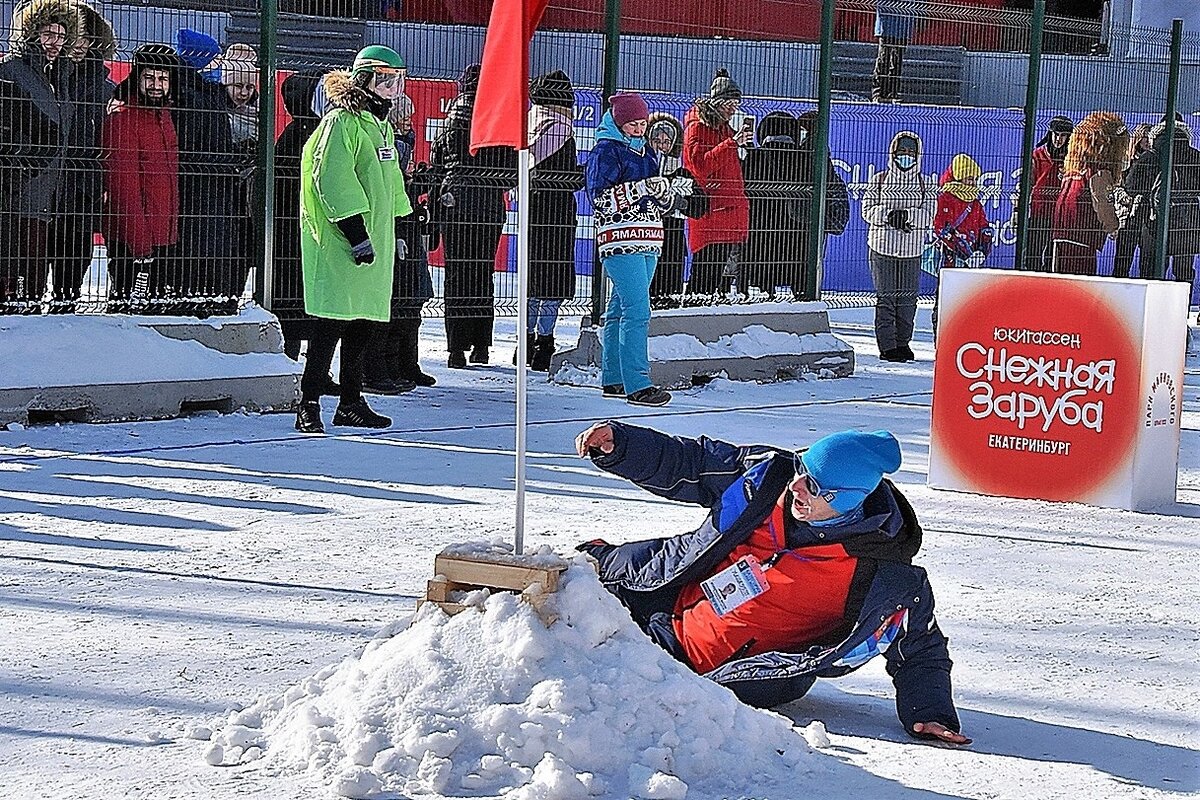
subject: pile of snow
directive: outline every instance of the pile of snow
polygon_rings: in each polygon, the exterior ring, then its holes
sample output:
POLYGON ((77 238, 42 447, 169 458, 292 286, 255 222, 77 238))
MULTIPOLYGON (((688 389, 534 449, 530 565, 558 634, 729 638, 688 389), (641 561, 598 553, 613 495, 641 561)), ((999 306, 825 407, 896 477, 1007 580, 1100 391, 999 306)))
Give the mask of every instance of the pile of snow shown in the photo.
POLYGON ((673 800, 712 798, 795 798, 829 780, 827 759, 809 748, 828 742, 819 722, 798 733, 784 717, 744 706, 727 690, 690 672, 645 637, 613 596, 604 589, 586 556, 571 558, 559 591, 533 606, 516 594, 475 591, 465 596, 475 606, 451 618, 430 603, 422 607, 405 629, 384 633, 359 653, 276 696, 269 696, 236 713, 215 733, 201 728, 195 735, 212 740, 206 758, 214 765, 252 764, 244 769, 304 771, 342 797, 494 795, 509 800, 582 800, 589 797, 658 798, 673 800))
MULTIPOLYGON (((649 337, 649 354, 652 361, 715 359, 739 357, 756 357, 826 352, 850 352, 850 348, 831 333, 816 333, 804 334, 775 330, 760 324, 753 324, 734 334, 720 336, 715 342, 707 343, 692 335, 679 333, 649 337)), ((836 357, 836 363, 845 363, 846 357, 836 357)))

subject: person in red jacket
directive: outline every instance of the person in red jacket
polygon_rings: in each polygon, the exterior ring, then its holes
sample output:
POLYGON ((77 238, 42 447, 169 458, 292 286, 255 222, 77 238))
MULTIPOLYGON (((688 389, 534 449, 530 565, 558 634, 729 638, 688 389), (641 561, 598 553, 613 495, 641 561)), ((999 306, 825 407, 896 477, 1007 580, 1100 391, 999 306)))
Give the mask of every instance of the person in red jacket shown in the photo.
POLYGON ((1061 189, 1064 162, 1070 135, 1074 128, 1072 120, 1064 116, 1055 116, 1050 122, 1047 132, 1032 154, 1033 172, 1031 201, 1028 219, 1028 229, 1025 252, 1020 268, 1029 271, 1040 271, 1045 269, 1046 251, 1050 248, 1054 208, 1061 189))
MULTIPOLYGON (((980 166, 968 154, 957 154, 941 178, 942 189, 937 199, 937 206, 932 225, 936 245, 939 249, 941 264, 939 268, 978 267, 991 252, 994 239, 994 232, 979 199, 978 181, 982 173, 980 166)), ((938 306, 935 298, 932 320, 936 342, 938 306)))
POLYGON ((713 294, 727 289, 731 278, 736 279, 741 248, 749 235, 749 205, 745 191, 738 149, 750 143, 753 137, 752 124, 733 131, 729 122, 740 105, 742 91, 725 69, 718 69, 707 96, 699 98, 684 117, 683 163, 709 200, 708 212, 688 224, 688 247, 693 256, 688 290, 702 294, 713 294))
POLYGON ((165 286, 161 267, 155 268, 155 259, 162 255, 162 249, 177 242, 179 209, 177 136, 170 113, 171 82, 178 60, 174 50, 167 45, 147 44, 135 50, 130 76, 114 90, 114 104, 102 128, 102 153, 107 197, 106 214, 106 237, 113 252, 111 296, 128 305, 128 310, 145 311, 153 295, 161 301, 165 286))

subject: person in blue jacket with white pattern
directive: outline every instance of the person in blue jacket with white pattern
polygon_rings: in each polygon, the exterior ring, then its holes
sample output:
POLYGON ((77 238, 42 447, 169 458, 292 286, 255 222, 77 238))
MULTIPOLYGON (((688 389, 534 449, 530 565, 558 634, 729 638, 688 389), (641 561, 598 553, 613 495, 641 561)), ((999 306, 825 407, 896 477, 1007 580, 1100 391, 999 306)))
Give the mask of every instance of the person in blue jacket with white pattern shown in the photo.
POLYGON ((900 468, 900 443, 888 431, 833 433, 796 452, 763 445, 739 446, 707 438, 672 437, 654 430, 618 422, 596 423, 576 439, 577 452, 604 470, 627 479, 660 497, 705 506, 710 512, 704 523, 691 533, 613 545, 599 539, 578 546, 597 560, 600 578, 652 640, 700 674, 731 689, 744 703, 769 708, 801 698, 819 678, 841 677, 881 654, 894 684, 898 717, 910 736, 955 745, 971 744, 962 731, 952 696, 949 648, 934 616, 934 598, 926 571, 913 563, 923 533, 909 502, 884 475, 900 468))
POLYGON ((649 375, 648 332, 651 311, 649 289, 663 245, 663 216, 674 211, 692 191, 691 179, 660 177, 656 155, 645 141, 649 112, 646 102, 638 94, 622 93, 609 98, 610 109, 603 115, 586 167, 586 187, 593 206, 597 245, 604 272, 611 285, 603 333, 602 390, 605 397, 624 398, 632 405, 663 406, 670 402, 670 393, 652 384, 649 375))

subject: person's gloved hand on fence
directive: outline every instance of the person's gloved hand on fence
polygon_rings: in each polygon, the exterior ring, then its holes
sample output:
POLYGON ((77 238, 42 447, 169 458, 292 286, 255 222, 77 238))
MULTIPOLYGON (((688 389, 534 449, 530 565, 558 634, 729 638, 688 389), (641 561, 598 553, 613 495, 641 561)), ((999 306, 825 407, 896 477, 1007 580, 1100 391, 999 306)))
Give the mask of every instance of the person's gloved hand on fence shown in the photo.
POLYGON ((887 216, 887 224, 894 229, 906 233, 911 233, 913 229, 909 217, 908 209, 902 208, 891 210, 887 216))
POLYGON ((975 248, 977 252, 982 254, 985 258, 991 255, 994 242, 993 232, 989 229, 985 229, 981 234, 978 242, 975 248))
POLYGON ((408 253, 408 246, 406 240, 403 238, 396 238, 396 244, 395 255, 396 259, 402 261, 407 259, 408 253))
POLYGON ((335 222, 337 226, 350 245, 353 262, 357 267, 373 262, 376 255, 368 235, 362 214, 358 214, 335 222))

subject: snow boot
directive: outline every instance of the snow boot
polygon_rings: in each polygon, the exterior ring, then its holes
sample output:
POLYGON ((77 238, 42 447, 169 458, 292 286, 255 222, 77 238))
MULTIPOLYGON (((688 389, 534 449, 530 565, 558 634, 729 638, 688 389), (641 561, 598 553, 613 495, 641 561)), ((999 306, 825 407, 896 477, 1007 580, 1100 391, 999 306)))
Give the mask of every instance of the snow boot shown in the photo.
POLYGON ((368 428, 386 428, 391 426, 392 420, 385 416, 376 413, 369 407, 365 400, 360 398, 358 401, 348 404, 344 402, 340 403, 333 418, 333 425, 342 426, 368 428))
POLYGON ((650 386, 627 395, 627 402, 632 405, 658 407, 667 405, 672 398, 670 393, 656 386, 650 386))
MULTIPOLYGON (((532 367, 533 361, 533 356, 536 345, 536 335, 533 333, 526 333, 526 367, 532 367)), ((519 349, 514 349, 513 362, 514 367, 517 363, 519 349)))
POLYGON ((475 364, 486 365, 490 363, 489 350, 487 346, 475 345, 472 349, 469 358, 470 363, 475 364))
POLYGON ((530 363, 530 367, 533 371, 549 373, 552 357, 555 351, 555 342, 553 334, 544 336, 540 335, 536 337, 536 345, 530 363))
POLYGON ((452 369, 467 369, 467 362, 465 354, 463 351, 450 351, 447 363, 447 366, 452 369))
POLYGON ((295 425, 295 429, 301 433, 314 434, 324 434, 325 430, 321 418, 321 410, 318 401, 302 401, 297 410, 295 425))
POLYGON ((418 318, 413 320, 404 320, 398 321, 399 336, 395 339, 396 345, 393 353, 389 356, 395 379, 409 381, 420 387, 430 387, 436 385, 436 379, 422 371, 418 362, 419 348, 419 327, 422 321, 418 318))

